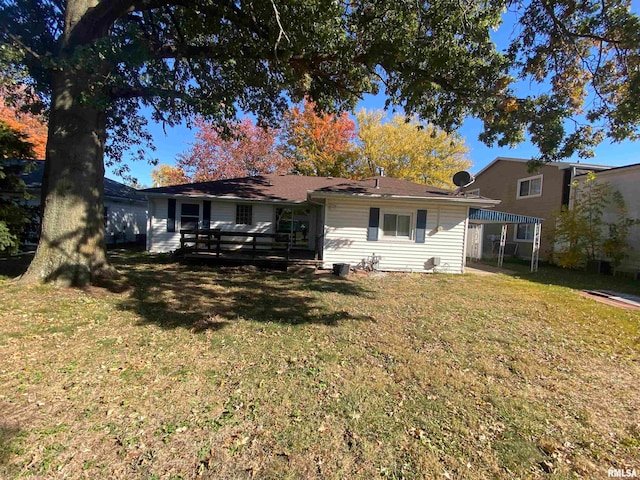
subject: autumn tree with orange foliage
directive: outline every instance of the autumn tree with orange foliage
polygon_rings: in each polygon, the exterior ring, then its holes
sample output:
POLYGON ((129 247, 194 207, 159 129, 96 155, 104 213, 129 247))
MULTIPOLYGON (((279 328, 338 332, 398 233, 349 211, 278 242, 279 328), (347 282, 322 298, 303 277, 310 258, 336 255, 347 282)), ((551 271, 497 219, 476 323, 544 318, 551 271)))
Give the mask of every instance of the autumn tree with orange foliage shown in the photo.
POLYGON ((22 110, 22 108, 27 102, 20 99, 20 92, 17 92, 16 101, 11 103, 7 101, 8 92, 4 89, 0 89, 0 121, 3 121, 12 130, 24 136, 25 141, 31 144, 34 156, 39 159, 44 159, 47 140, 47 124, 43 117, 22 110))
POLYGON ((356 128, 355 123, 345 111, 341 114, 319 113, 315 111, 315 103, 304 99, 302 107, 296 106, 291 107, 284 117, 283 137, 287 147, 287 154, 292 158, 294 171, 303 175, 317 176, 354 177, 357 173, 355 169, 356 155, 354 140, 356 136, 356 128))

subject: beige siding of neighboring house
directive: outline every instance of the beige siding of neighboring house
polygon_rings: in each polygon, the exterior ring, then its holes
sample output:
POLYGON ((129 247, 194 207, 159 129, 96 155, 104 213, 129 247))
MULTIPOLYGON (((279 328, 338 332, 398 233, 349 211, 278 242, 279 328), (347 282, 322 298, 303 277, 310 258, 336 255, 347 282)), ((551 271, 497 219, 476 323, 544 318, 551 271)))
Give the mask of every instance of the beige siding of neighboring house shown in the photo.
MULTIPOLYGON (((531 173, 527 171, 527 162, 522 162, 502 160, 495 163, 476 178, 470 189, 479 189, 480 196, 502 200, 496 208, 499 211, 543 218, 540 258, 548 259, 552 250, 549 238, 549 232, 554 214, 561 209, 563 190, 565 182, 565 171, 553 165, 546 165, 540 168, 537 172, 531 173), (524 198, 518 198, 518 180, 536 176, 542 174, 542 195, 538 197, 524 198)), ((509 225, 507 241, 518 243, 518 256, 528 257, 531 253, 532 241, 515 240, 515 226, 509 225)), ((500 235, 500 226, 486 226, 485 231, 485 240, 488 235, 500 235)), ((485 241, 484 245, 485 252, 490 250, 492 246, 492 241, 485 241)))
MULTIPOLYGON (((217 201, 213 200, 211 204, 211 213, 210 228, 216 228, 226 231, 249 232, 273 232, 274 205, 244 202, 217 201), (252 204, 252 225, 235 225, 236 204, 252 204)), ((191 203, 199 205, 199 221, 202 226, 203 200, 199 199, 176 199, 176 232, 167 232, 168 199, 164 198, 160 199, 155 198, 149 200, 149 221, 147 229, 147 249, 152 252, 167 252, 175 250, 180 247, 180 215, 182 203, 191 203)))
MULTIPOLYGON (((615 169, 608 171, 597 173, 596 178, 598 182, 602 183, 606 182, 621 193, 624 199, 628 217, 635 219, 640 219, 640 165, 627 168, 615 169)), ((631 271, 636 272, 640 271, 640 225, 635 225, 630 230, 627 243, 631 247, 628 252, 628 257, 623 260, 620 266, 619 270, 631 271)), ((607 223, 612 223, 616 221, 616 214, 614 208, 610 206, 603 214, 603 221, 607 223)), ((585 177, 578 177, 579 181, 584 181, 585 177)))
POLYGON ((379 269, 385 271, 433 272, 432 258, 440 257, 440 264, 434 271, 453 273, 464 273, 464 245, 467 223, 468 207, 461 205, 444 206, 426 202, 414 203, 387 202, 375 200, 359 201, 341 199, 328 201, 325 211, 325 229, 323 259, 323 266, 328 269, 335 263, 347 263, 353 266, 373 255, 380 257, 379 269), (401 239, 384 237, 382 229, 384 212, 412 214, 411 239, 401 239), (377 241, 368 241, 367 236, 370 207, 380 207, 380 225, 377 241), (427 223, 425 243, 415 243, 416 214, 418 209, 427 209, 427 223))

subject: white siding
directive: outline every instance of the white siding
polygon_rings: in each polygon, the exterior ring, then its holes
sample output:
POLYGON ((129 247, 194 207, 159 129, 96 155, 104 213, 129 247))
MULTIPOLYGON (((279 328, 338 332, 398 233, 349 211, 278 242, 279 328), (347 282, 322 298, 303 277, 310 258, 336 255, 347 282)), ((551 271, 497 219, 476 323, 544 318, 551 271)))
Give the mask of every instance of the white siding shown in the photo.
MULTIPOLYGON (((196 203, 200 205, 200 224, 202 224, 203 200, 193 199, 178 199, 176 203, 176 232, 167 232, 168 199, 149 199, 149 222, 147 232, 147 250, 154 252, 167 252, 175 250, 180 247, 180 219, 181 203, 196 203)), ((273 232, 274 206, 270 204, 252 204, 252 225, 235 225, 236 203, 212 200, 211 205, 211 217, 210 228, 217 228, 227 231, 250 232, 273 232)))
POLYGON ((167 232, 168 203, 168 199, 149 199, 149 217, 147 233, 147 250, 154 252, 167 252, 175 250, 180 247, 180 235, 178 231, 174 232, 167 232))
POLYGON ((323 266, 328 269, 335 263, 347 263, 354 265, 373 255, 381 257, 378 269, 387 271, 434 272, 432 261, 433 257, 440 257, 440 264, 434 271, 453 273, 462 273, 464 268, 464 247, 467 212, 467 207, 454 205, 446 206, 426 202, 414 203, 404 203, 379 201, 374 203, 370 200, 366 202, 343 200, 338 203, 332 199, 325 212, 325 230, 323 260, 323 266), (384 211, 401 213, 406 212, 412 214, 412 239, 400 239, 384 237, 382 229, 384 211), (380 224, 378 241, 367 241, 368 224, 370 207, 380 207, 380 224), (416 213, 418 209, 427 209, 427 223, 425 243, 415 243, 416 213))
MULTIPOLYGON (((136 240, 136 235, 146 233, 147 227, 147 204, 139 201, 117 200, 110 198, 105 198, 104 202, 104 206, 107 210, 107 222, 105 228, 105 240, 108 244, 115 243, 132 242, 136 240)), ((40 191, 30 191, 32 197, 24 202, 25 205, 31 207, 40 205, 40 191)), ((35 232, 39 230, 39 227, 34 227, 35 232)))
POLYGON ((235 225, 236 213, 236 203, 211 201, 211 228, 218 228, 227 231, 250 232, 271 232, 274 219, 274 214, 273 205, 269 204, 252 204, 252 225, 235 225))
POLYGON ((105 198, 105 206, 107 209, 107 222, 105 232, 107 243, 120 242, 132 242, 136 240, 136 235, 146 233, 147 213, 146 204, 140 202, 116 201, 105 198))

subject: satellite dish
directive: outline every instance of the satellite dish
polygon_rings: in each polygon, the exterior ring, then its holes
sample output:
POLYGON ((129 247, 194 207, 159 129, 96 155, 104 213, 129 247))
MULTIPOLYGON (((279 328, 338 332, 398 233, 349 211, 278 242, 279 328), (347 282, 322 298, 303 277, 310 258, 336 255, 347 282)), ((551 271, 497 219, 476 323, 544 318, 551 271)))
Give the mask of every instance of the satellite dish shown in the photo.
POLYGON ((453 177, 453 183, 457 186, 463 188, 473 183, 475 179, 471 174, 466 171, 458 171, 453 177))

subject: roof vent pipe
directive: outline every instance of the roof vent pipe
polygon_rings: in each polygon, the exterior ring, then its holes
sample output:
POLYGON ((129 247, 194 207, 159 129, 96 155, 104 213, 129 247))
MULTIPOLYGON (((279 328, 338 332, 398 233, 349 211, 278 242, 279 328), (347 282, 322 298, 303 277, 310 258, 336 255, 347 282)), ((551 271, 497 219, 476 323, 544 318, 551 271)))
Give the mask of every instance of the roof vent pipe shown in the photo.
POLYGON ((379 180, 380 180, 379 178, 375 178, 375 188, 377 189, 381 188, 379 186, 379 180))

